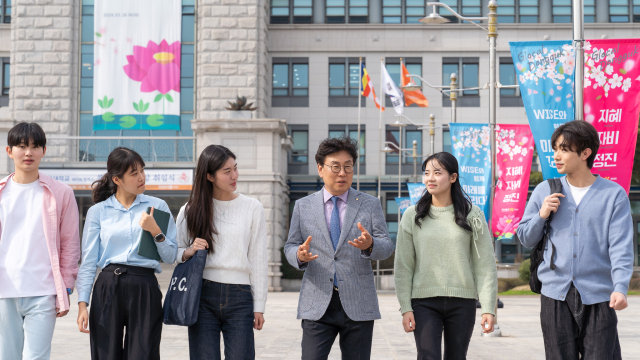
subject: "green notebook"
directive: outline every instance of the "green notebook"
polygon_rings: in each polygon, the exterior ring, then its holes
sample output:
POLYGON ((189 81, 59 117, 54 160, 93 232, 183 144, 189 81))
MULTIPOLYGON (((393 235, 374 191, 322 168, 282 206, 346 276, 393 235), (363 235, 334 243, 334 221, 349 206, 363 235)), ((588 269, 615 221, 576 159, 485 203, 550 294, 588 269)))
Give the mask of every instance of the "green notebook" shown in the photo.
MULTIPOLYGON (((151 233, 143 230, 141 234, 138 249, 138 254, 147 258, 159 261, 162 261, 157 249, 154 239, 151 233)), ((162 233, 166 235, 169 222, 170 218, 170 214, 161 210, 155 209, 153 216, 157 224, 161 228, 162 233)), ((151 210, 151 206, 146 209, 147 214, 149 214, 151 210)))

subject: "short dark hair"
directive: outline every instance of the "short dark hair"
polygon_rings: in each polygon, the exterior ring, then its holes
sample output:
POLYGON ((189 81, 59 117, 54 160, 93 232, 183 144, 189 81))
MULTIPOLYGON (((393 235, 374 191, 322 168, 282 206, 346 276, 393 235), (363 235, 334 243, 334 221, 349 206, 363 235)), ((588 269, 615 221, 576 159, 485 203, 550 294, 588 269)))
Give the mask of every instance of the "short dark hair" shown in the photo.
POLYGON ((591 170, 600 144, 598 133, 594 126, 586 121, 580 120, 575 120, 566 123, 557 128, 553 133, 551 140, 551 145, 554 150, 556 150, 558 138, 562 136, 563 140, 559 147, 580 154, 587 149, 591 149, 592 153, 587 160, 587 165, 591 170))
POLYGON ((347 136, 343 136, 339 138, 327 138, 321 142, 317 151, 315 157, 317 164, 324 164, 326 156, 337 153, 341 151, 346 151, 353 159, 355 165, 358 155, 358 142, 354 139, 347 136))
POLYGON ((32 141, 35 147, 46 147, 46 136, 44 130, 35 122, 30 123, 22 122, 16 125, 8 132, 7 143, 9 147, 18 146, 23 143, 29 145, 32 141))

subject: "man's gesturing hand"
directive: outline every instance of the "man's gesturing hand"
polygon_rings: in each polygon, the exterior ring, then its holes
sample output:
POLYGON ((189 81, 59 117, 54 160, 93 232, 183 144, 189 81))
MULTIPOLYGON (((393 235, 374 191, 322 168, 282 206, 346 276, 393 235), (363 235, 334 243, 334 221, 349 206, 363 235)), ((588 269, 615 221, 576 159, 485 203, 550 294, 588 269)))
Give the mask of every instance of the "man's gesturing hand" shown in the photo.
POLYGON ((309 245, 312 238, 310 235, 305 242, 301 245, 300 244, 299 248, 297 252, 298 259, 302 262, 309 262, 316 259, 319 255, 313 255, 310 251, 310 245, 309 245))
POLYGON ((371 236, 368 231, 364 228, 360 222, 359 221, 358 226, 358 227, 361 232, 361 234, 358 238, 353 240, 354 241, 349 241, 349 244, 361 250, 366 250, 370 248, 372 244, 373 241, 371 236))
POLYGON ((545 198, 541 207, 539 214, 541 218, 545 219, 549 218, 550 214, 557 211, 560 204, 560 200, 559 197, 566 197, 560 193, 555 193, 545 197, 545 198))

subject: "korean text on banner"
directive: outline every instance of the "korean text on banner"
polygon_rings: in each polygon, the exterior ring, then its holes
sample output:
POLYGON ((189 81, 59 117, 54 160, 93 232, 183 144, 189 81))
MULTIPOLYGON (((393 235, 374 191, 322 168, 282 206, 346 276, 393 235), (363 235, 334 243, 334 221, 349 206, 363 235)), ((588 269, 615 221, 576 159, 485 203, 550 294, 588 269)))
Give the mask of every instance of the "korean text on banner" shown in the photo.
POLYGON ((421 198, 426 190, 426 188, 425 184, 421 183, 407 183, 408 188, 410 196, 411 205, 416 205, 417 203, 421 198))
POLYGON ((412 205, 411 203, 411 199, 407 197, 396 197, 395 200, 398 206, 398 210, 399 210, 401 215, 404 215, 405 211, 412 205))
POLYGON ((560 177, 553 159, 553 149, 550 142, 551 137, 555 129, 561 125, 574 119, 575 105, 574 92, 575 51, 571 40, 559 41, 510 42, 510 48, 523 101, 541 164, 543 179, 560 177))
POLYGON ((479 124, 449 123, 453 155, 458 159, 460 182, 464 191, 468 194, 471 199, 473 204, 478 206, 485 213, 485 218, 489 218, 489 198, 491 191, 491 162, 490 139, 490 130, 488 126, 484 124, 479 124))
POLYGON ((512 239, 524 213, 527 197, 534 145, 534 140, 528 125, 515 125, 501 124, 496 127, 496 145, 497 157, 496 162, 497 166, 496 171, 499 177, 496 188, 493 206, 492 227, 493 235, 497 240, 512 239))
POLYGON ((640 107, 640 39, 626 39, 622 40, 608 39, 606 40, 590 40, 585 42, 584 112, 585 120, 592 124, 598 131, 600 142, 600 146, 593 165, 592 172, 620 184, 629 194, 636 145, 640 107))
POLYGON ((102 130, 180 130, 181 4, 181 0, 96 0, 94 22, 94 74, 93 101, 93 131, 102 130))

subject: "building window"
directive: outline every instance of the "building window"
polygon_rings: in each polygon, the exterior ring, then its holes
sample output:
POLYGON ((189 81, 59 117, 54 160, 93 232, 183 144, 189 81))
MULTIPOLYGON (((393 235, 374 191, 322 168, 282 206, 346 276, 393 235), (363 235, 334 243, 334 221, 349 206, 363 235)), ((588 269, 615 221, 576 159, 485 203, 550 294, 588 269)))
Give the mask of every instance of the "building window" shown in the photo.
POLYGON ((446 128, 443 129, 442 134, 443 151, 446 152, 453 154, 452 149, 451 139, 450 132, 448 125, 445 125, 446 128))
MULTIPOLYGON (((195 98, 194 90, 195 68, 195 0, 182 0, 181 58, 180 107, 180 113, 181 131, 157 130, 152 132, 147 130, 103 130, 99 132, 93 132, 93 90, 94 80, 93 76, 94 60, 94 0, 82 0, 82 5, 80 47, 81 58, 80 81, 80 116, 79 135, 84 137, 89 136, 193 136, 190 121, 194 118, 195 98)), ((146 161, 168 161, 172 162, 193 161, 193 140, 99 140, 81 139, 79 143, 79 161, 106 161, 109 151, 119 144, 132 148, 140 153, 146 161)))
POLYGON ((345 23, 345 0, 326 0, 326 23, 345 23))
POLYGON ((270 22, 273 24, 285 24, 290 22, 289 17, 290 19, 290 13, 289 0, 271 0, 271 15, 270 22))
MULTIPOLYGON (((358 128, 357 124, 355 125, 329 125, 329 138, 338 138, 343 137, 346 133, 352 139, 358 139, 358 128)), ((360 130, 360 137, 359 141, 360 149, 360 159, 359 157, 360 164, 365 164, 365 138, 366 140, 365 131, 365 125, 361 123, 360 130)))
POLYGON ((359 58, 330 58, 329 71, 329 96, 353 96, 358 97, 360 76, 359 71, 359 58), (348 81, 346 80, 348 76, 348 81))
POLYGON ((2 22, 5 23, 11 23, 11 9, 12 5, 11 0, 2 0, 3 5, 2 14, 2 22))
POLYGON ((9 95, 10 85, 10 67, 9 58, 3 58, 3 67, 2 74, 3 82, 2 91, 2 95, 9 95))
POLYGON ((552 4, 552 8, 553 22, 556 23, 572 23, 572 0, 553 0, 552 4))
POLYGON ((633 0, 633 21, 636 22, 640 22, 640 0, 633 0))
POLYGON ((349 23, 368 23, 368 0, 349 0, 349 23))
MULTIPOLYGON (((478 60, 474 59, 459 59, 457 63, 452 62, 448 58, 444 64, 443 62, 443 74, 442 72, 443 79, 442 84, 447 85, 451 83, 450 76, 452 72, 458 74, 458 82, 462 88, 477 88, 479 81, 479 67, 478 60), (457 71, 461 66, 462 72, 457 71)), ((466 96, 479 95, 479 90, 467 90, 462 92, 458 95, 466 96)))
POLYGON ((609 3, 610 22, 629 22, 629 0, 610 0, 609 3))
POLYGON ((271 0, 271 15, 270 22, 273 24, 285 24, 290 23, 292 19, 294 23, 311 23, 313 14, 312 0, 271 0), (291 12, 293 14, 292 18, 290 16, 291 12))
POLYGON ((539 9, 538 0, 519 0, 519 19, 520 23, 537 23, 538 21, 539 9))
POLYGON ((584 23, 595 23, 595 0, 583 0, 584 23))
POLYGON ((523 23, 538 23, 538 0, 498 0, 498 23, 514 23, 518 22, 523 23))
MULTIPOLYGON (((417 140, 417 153, 422 155, 422 130, 419 130, 413 126, 409 128, 401 128, 402 136, 402 149, 411 149, 413 145, 413 141, 417 140)), ((392 129, 388 126, 386 133, 386 141, 393 143, 395 146, 399 146, 400 132, 398 128, 392 129)), ((386 154, 386 164, 398 164, 398 149, 392 146, 388 146, 394 151, 386 154)), ((413 157, 407 151, 402 153, 403 164, 413 164, 413 157)))
POLYGON ((425 17, 425 0, 383 0, 383 6, 382 10, 383 14, 383 23, 394 24, 402 23, 417 24, 421 18, 425 17))
MULTIPOLYGON (((449 6, 456 12, 463 16, 469 16, 474 17, 481 16, 481 0, 444 0, 440 2, 445 4, 449 6)), ((439 7, 438 12, 444 17, 448 19, 453 23, 457 23, 461 21, 452 13, 447 9, 443 7, 439 7)))
MULTIPOLYGON (((502 63, 502 60, 499 66, 499 80, 502 85, 516 85, 515 77, 516 77, 514 65, 511 63, 502 63)), ((506 88, 500 89, 500 96, 516 96, 516 88, 506 88)))
POLYGON ((272 102, 272 107, 308 107, 309 84, 308 79, 309 69, 308 58, 272 58, 273 67, 272 102))
POLYGON ((303 129, 294 130, 292 127, 291 134, 293 145, 291 153, 290 151, 289 164, 308 164, 308 129, 302 130, 303 129))

